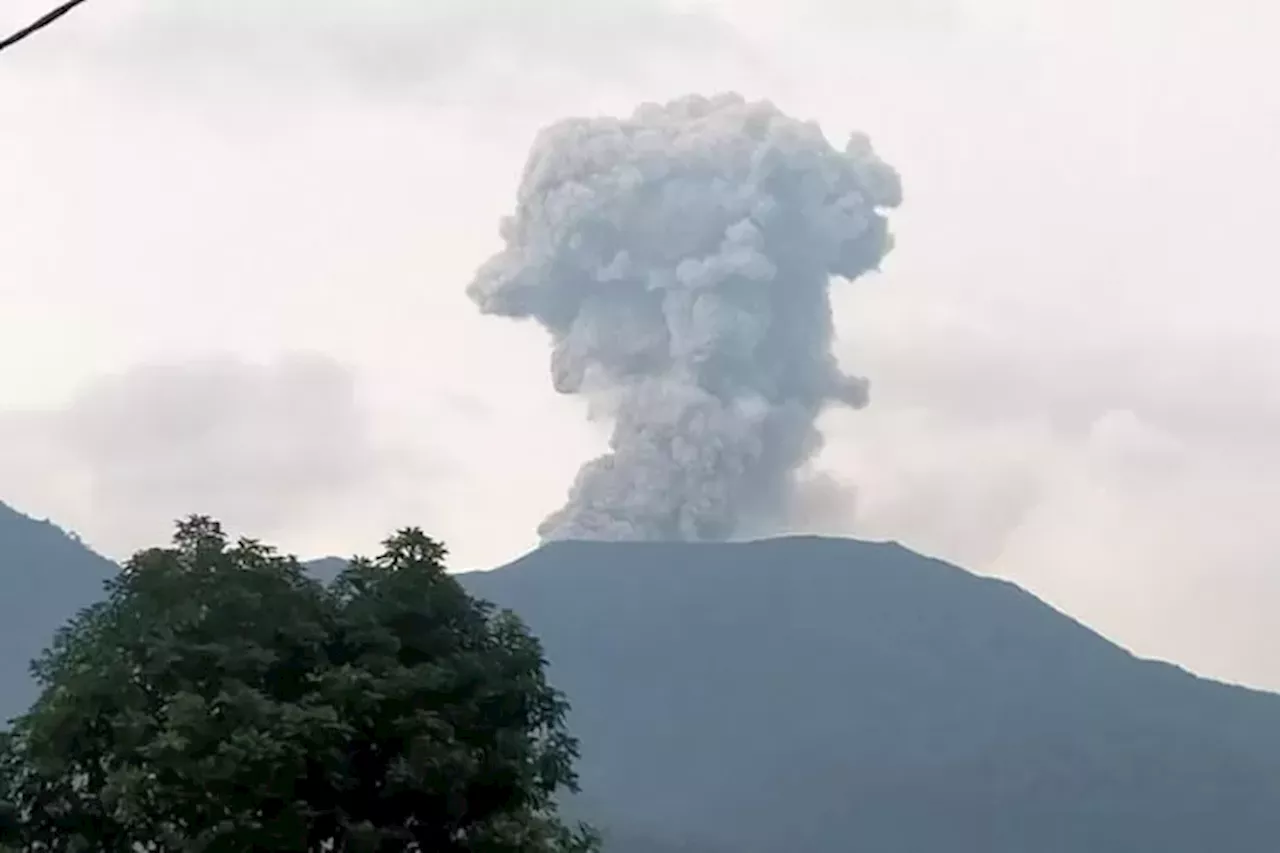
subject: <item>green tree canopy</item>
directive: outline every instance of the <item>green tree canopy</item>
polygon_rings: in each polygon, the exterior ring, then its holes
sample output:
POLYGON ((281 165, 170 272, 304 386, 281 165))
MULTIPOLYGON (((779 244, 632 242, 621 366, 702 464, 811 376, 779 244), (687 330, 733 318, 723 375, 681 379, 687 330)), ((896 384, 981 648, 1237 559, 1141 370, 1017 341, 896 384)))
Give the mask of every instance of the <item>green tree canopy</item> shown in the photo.
POLYGON ((375 560, 357 559, 328 587, 308 576, 297 561, 251 540, 230 543, 215 520, 195 516, 179 524, 172 547, 139 552, 107 586, 106 600, 78 614, 34 667, 43 695, 5 738, 0 769, 0 827, 7 822, 15 849, 30 851, 408 851, 498 853, 586 850, 596 843, 589 828, 570 829, 557 817, 556 795, 575 788, 576 743, 565 729, 566 701, 546 680, 541 646, 515 616, 469 596, 444 568, 445 548, 416 529, 398 531, 375 560))

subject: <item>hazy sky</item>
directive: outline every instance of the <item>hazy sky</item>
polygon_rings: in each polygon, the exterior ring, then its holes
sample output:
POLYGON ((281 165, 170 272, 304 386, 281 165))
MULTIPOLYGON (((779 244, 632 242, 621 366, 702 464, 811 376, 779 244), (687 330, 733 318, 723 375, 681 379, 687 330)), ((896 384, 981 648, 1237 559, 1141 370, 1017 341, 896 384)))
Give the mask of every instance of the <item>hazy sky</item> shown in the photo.
MULTIPOLYGON (((835 141, 860 128, 903 176, 907 201, 893 216, 898 246, 881 273, 838 292, 838 352, 851 371, 872 379, 870 408, 828 416, 820 472, 857 489, 857 503, 816 507, 809 530, 889 539, 1018 582, 1141 654, 1170 658, 1205 674, 1280 688, 1280 523, 1280 267, 1273 232, 1280 220, 1280 6, 1266 0, 686 0, 293 0, 96 0, 0 59, 0 500, 66 525, 112 557, 167 538, 173 517, 198 510, 305 555, 369 550, 394 526, 418 523, 448 543, 460 568, 492 567, 533 546, 537 521, 560 504, 577 466, 602 448, 607 430, 549 387, 547 342, 536 327, 480 316, 462 290, 493 249, 535 130, 563 115, 625 113, 640 101, 734 89, 819 121, 835 141)), ((50 0, 8 0, 0 6, 0 30, 11 30, 45 10, 50 0)))

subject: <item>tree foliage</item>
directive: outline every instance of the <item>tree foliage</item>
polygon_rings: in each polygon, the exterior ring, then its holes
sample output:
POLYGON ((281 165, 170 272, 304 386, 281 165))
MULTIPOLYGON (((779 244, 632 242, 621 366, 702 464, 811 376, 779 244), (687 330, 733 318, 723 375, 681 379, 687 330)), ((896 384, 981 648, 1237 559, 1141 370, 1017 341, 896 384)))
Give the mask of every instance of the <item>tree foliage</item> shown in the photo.
POLYGON ((545 679, 541 647, 515 616, 469 596, 444 569, 445 548, 415 528, 391 536, 376 560, 357 559, 328 587, 309 577, 299 563, 251 540, 230 543, 215 520, 195 516, 179 524, 172 547, 141 552, 107 586, 106 600, 79 613, 33 666, 43 694, 5 740, 0 785, 15 848, 26 851, 183 851, 409 851, 494 853, 584 851, 596 845, 590 829, 565 827, 556 811, 556 793, 574 789, 577 746, 565 729, 566 701, 545 679))

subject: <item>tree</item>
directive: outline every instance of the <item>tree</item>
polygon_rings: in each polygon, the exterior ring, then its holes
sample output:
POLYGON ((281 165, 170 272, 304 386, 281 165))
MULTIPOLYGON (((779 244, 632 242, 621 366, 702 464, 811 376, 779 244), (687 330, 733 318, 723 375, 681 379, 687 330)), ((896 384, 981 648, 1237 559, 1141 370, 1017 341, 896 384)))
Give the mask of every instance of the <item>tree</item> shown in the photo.
POLYGON ((415 528, 395 533, 375 560, 357 559, 328 587, 309 577, 299 563, 251 540, 229 543, 216 521, 194 516, 179 524, 172 547, 139 552, 107 586, 107 598, 77 615, 33 668, 43 695, 14 725, 0 763, 0 799, 10 800, 17 848, 27 851, 208 851, 430 851, 434 853, 555 853, 590 850, 597 842, 589 827, 567 828, 558 817, 556 795, 576 789, 573 765, 578 745, 565 729, 566 701, 546 680, 541 648, 517 617, 469 596, 444 568, 445 548, 415 528))

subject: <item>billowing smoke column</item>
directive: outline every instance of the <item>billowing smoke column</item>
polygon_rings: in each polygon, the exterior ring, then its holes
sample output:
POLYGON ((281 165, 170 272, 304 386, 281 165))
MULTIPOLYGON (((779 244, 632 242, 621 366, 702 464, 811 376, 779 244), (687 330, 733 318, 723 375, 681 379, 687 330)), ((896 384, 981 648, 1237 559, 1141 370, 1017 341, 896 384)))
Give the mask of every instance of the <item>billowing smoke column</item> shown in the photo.
POLYGON ((555 341, 550 370, 560 393, 585 395, 614 421, 610 452, 581 468, 565 505, 538 528, 544 539, 717 540, 778 517, 787 508, 797 469, 821 447, 815 418, 828 402, 860 407, 868 401, 866 380, 842 374, 831 351, 833 328, 828 289, 833 277, 850 279, 875 268, 892 245, 883 211, 901 202, 898 174, 875 155, 866 136, 855 134, 841 152, 830 145, 817 125, 789 118, 772 105, 730 94, 643 105, 628 119, 567 119, 539 134, 524 171, 516 213, 501 224, 505 248, 481 267, 467 292, 484 313, 537 320, 555 341))

